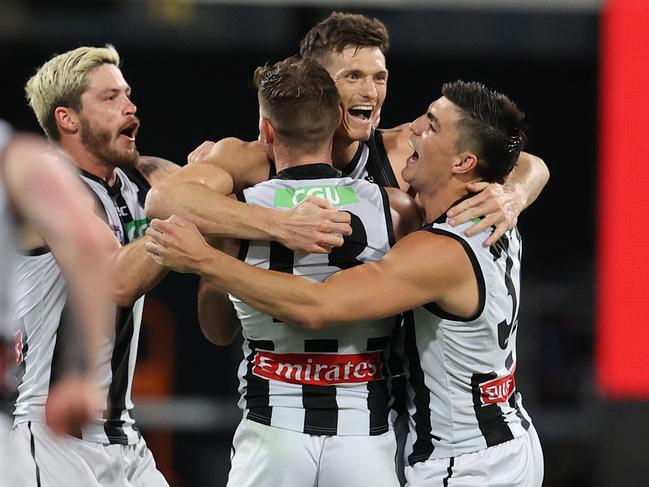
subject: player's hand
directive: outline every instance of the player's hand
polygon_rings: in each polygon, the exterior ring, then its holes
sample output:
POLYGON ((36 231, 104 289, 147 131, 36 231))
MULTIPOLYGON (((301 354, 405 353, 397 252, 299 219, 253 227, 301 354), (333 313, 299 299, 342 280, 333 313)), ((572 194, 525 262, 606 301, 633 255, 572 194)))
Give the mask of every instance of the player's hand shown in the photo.
POLYGON ((60 379, 51 387, 46 404, 45 414, 47 423, 54 432, 61 435, 67 434, 72 435, 77 434, 82 427, 90 420, 94 412, 100 409, 99 392, 96 385, 87 376, 71 373, 60 379))
POLYGON ((293 209, 281 213, 276 235, 276 239, 285 246, 295 251, 311 253, 330 253, 332 248, 342 246, 344 242, 343 236, 351 235, 351 216, 346 212, 341 212, 334 209, 329 201, 321 198, 308 197, 293 209))
POLYGON ((495 227, 492 235, 483 242, 485 246, 493 245, 508 230, 516 226, 518 216, 524 208, 524 197, 515 187, 493 183, 471 183, 467 188, 473 192, 479 192, 474 196, 465 200, 452 208, 446 213, 452 226, 460 225, 473 219, 482 217, 482 219, 466 230, 464 234, 469 237, 477 234, 490 227, 495 227))
POLYGON ((214 146, 215 146, 216 142, 207 140, 202 143, 187 156, 187 160, 188 164, 196 163, 201 162, 207 157, 214 146))
POLYGON ((150 239, 145 245, 145 249, 156 262, 175 271, 185 273, 199 273, 200 263, 213 252, 219 252, 209 246, 195 225, 182 217, 173 215, 165 220, 153 219, 147 231, 147 235, 150 239))

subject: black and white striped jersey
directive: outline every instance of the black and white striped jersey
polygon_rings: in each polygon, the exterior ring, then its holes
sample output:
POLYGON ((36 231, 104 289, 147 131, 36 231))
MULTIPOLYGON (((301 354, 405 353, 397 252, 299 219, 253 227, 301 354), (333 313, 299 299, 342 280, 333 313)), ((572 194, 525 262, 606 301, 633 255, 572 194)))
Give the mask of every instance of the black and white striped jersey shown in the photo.
POLYGON ((371 133, 370 137, 367 141, 361 142, 355 156, 343 170, 344 174, 355 179, 364 179, 384 187, 392 187, 399 188, 398 182, 395 176, 383 144, 382 131, 379 129, 374 129, 371 133))
POLYGON ((486 448, 523 435, 530 425, 530 419, 524 409, 515 383, 516 355, 516 341, 520 300, 520 278, 521 240, 517 228, 507 232, 495 246, 485 248, 482 243, 490 234, 491 229, 469 238, 462 234, 472 222, 453 228, 447 223, 445 215, 437 221, 422 228, 426 231, 450 237, 462 244, 473 266, 479 290, 479 309, 472 318, 463 319, 445 312, 433 302, 405 314, 405 361, 408 383, 409 436, 406 446, 407 459, 411 465, 428 459, 452 457, 486 448))
POLYGON ((15 226, 13 216, 3 180, 3 153, 12 136, 12 131, 9 125, 0 119, 0 412, 8 412, 8 397, 11 393, 14 385, 12 377, 14 359, 14 337, 16 330, 14 316, 14 270, 18 254, 18 250, 16 245, 15 226))
MULTIPOLYGON (((46 401, 50 387, 69 364, 70 348, 79 348, 75 337, 71 336, 74 328, 70 312, 65 282, 54 256, 46 247, 33 255, 20 257, 18 269, 17 315, 24 345, 24 372, 18 387, 19 393, 14 414, 16 423, 27 421, 42 421, 46 401)), ((133 408, 131 389, 135 365, 144 297, 140 297, 131 308, 116 308, 115 328, 102 341, 98 361, 99 367, 97 376, 103 395, 103 404, 95 419, 80 432, 84 440, 100 443, 134 444, 140 439, 129 410, 133 408)), ((144 211, 145 185, 134 183, 122 169, 116 169, 117 177, 114 185, 110 188, 99 178, 85 172, 80 175, 96 198, 98 208, 118 240, 124 245, 144 234, 148 225, 144 211)))
MULTIPOLYGON (((395 318, 365 322, 313 332, 286 324, 259 312, 231 295, 242 326, 244 340, 242 361, 239 368, 240 398, 239 404, 248 419, 268 425, 316 435, 378 435, 388 431, 388 394, 385 374, 384 351, 395 323, 395 318)), ((337 271, 366 262, 380 260, 394 242, 389 204, 385 190, 366 181, 340 177, 341 173, 325 163, 287 168, 275 178, 245 190, 240 198, 253 205, 283 209, 292 208, 308 195, 327 198, 337 209, 351 213, 353 232, 342 247, 335 249, 329 255, 296 253, 276 242, 242 241, 239 257, 254 266, 307 277, 322 282, 337 271)))

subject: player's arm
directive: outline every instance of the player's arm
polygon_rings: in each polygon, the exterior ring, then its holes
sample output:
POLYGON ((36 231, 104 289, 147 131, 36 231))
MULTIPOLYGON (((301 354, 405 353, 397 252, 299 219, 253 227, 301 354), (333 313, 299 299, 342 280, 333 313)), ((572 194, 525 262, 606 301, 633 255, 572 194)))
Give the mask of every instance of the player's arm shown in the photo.
POLYGON ((146 249, 165 265, 181 272, 197 272, 212 284, 229 292, 260 311, 305 328, 315 329, 361 320, 388 317, 432 301, 447 309, 470 315, 477 306, 477 298, 458 300, 477 283, 468 257, 461 245, 453 239, 421 231, 406 236, 391 249, 381 261, 362 265, 337 273, 323 284, 284 273, 255 268, 210 247, 191 223, 179 218, 173 217, 166 221, 154 220, 149 230, 152 240, 146 249), (467 311, 462 306, 473 307, 467 311), (441 255, 445 258, 430 258, 441 255))
MULTIPOLYGON (((208 280, 200 278, 197 302, 199 323, 204 336, 211 342, 220 346, 227 346, 232 342, 240 330, 241 326, 234 307, 227 292, 213 285, 208 280)), ((218 239, 212 239, 209 244, 231 256, 238 254, 239 242, 231 239, 226 240, 218 239)))
MULTIPOLYGON (((115 303, 125 307, 130 306, 143 295, 158 284, 169 270, 158 264, 149 256, 144 247, 149 238, 144 236, 122 247, 116 242, 117 248, 114 252, 112 263, 112 297, 115 303)), ((180 167, 172 162, 158 157, 148 156, 140 156, 136 168, 153 188, 159 187, 168 178, 179 171, 180 167)))
POLYGON ((56 384, 52 384, 46 407, 46 421, 55 432, 71 434, 83 425, 96 407, 97 392, 93 375, 88 367, 97 355, 101 338, 109 328, 114 315, 114 309, 109 300, 108 264, 113 237, 104 224, 92 211, 92 200, 71 168, 51 155, 43 155, 46 148, 45 142, 29 137, 20 137, 11 142, 4 155, 4 175, 10 199, 21 222, 44 241, 55 257, 65 277, 75 316, 73 335, 74 344, 66 349, 67 366, 65 372, 56 384))
POLYGON ((244 142, 230 137, 211 145, 202 145, 204 153, 149 192, 146 204, 147 213, 150 217, 167 218, 173 214, 184 217, 196 224, 202 233, 225 237, 258 240, 275 240, 294 250, 322 253, 343 244, 342 236, 351 233, 348 214, 335 211, 319 203, 308 202, 288 211, 281 211, 249 205, 226 198, 230 194, 267 179, 269 172, 268 158, 263 145, 257 142, 244 142))
POLYGON ((422 221, 421 213, 417 204, 413 198, 406 193, 396 188, 385 188, 389 201, 392 220, 395 236, 397 241, 406 235, 420 228, 422 221))
POLYGON ((80 321, 87 324, 86 331, 90 334, 92 343, 96 344, 97 333, 111 322, 108 286, 108 263, 114 238, 107 230, 105 224, 92 212, 92 201, 71 167, 48 152, 46 144, 38 138, 29 136, 18 136, 6 149, 4 156, 4 172, 11 201, 22 221, 42 238, 55 256, 65 277, 80 321))
POLYGON ((466 222, 474 218, 483 217, 480 221, 465 231, 466 236, 472 236, 490 227, 495 227, 492 235, 485 241, 485 245, 493 245, 507 230, 512 228, 516 225, 518 217, 523 210, 533 203, 549 180, 549 170, 542 159, 526 152, 521 152, 516 166, 510 174, 504 185, 483 183, 474 183, 468 187, 470 191, 479 191, 478 194, 462 202, 449 210, 450 223, 455 226, 466 222))

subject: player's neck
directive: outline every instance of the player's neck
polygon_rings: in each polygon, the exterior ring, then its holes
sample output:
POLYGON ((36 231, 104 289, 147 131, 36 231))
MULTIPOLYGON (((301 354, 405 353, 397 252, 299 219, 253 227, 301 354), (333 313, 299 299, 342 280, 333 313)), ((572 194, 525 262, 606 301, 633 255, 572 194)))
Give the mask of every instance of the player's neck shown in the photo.
POLYGON ((312 164, 332 164, 330 147, 322 150, 307 153, 303 153, 280 146, 274 146, 273 151, 276 170, 279 172, 287 168, 312 164))
POLYGON ((450 209, 452 205, 467 194, 466 183, 460 184, 447 184, 445 187, 434 190, 423 190, 418 193, 419 199, 425 212, 425 217, 426 223, 431 223, 437 219, 443 214, 450 209))
POLYGON ((83 144, 73 143, 63 140, 60 143, 64 154, 78 167, 89 173, 101 178, 109 187, 115 182, 116 175, 114 167, 106 164, 86 149, 83 144))
POLYGON ((333 165, 338 169, 344 169, 353 159, 361 142, 358 141, 342 140, 338 137, 334 137, 333 144, 332 157, 333 165))

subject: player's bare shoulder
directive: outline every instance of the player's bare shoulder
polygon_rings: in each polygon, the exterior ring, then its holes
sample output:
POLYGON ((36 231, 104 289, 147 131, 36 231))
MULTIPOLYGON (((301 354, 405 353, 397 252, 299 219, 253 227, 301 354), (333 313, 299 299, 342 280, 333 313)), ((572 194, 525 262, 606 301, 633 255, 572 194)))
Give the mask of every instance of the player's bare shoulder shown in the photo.
POLYGON ((244 188, 269 179, 270 157, 265 145, 258 141, 246 141, 233 137, 227 137, 216 142, 206 141, 195 149, 188 157, 188 164, 206 164, 218 167, 228 172, 233 179, 235 188, 244 188))
POLYGON ((418 205, 412 197, 406 193, 396 188, 385 188, 387 194, 389 199, 392 219, 396 238, 398 240, 404 236, 418 229, 421 225, 421 216, 418 205))
POLYGON ((413 153, 408 143, 409 138, 411 133, 409 129, 409 122, 396 127, 388 129, 382 129, 381 132, 384 146, 389 160, 400 187, 404 191, 408 189, 409 185, 402 180, 401 172, 405 166, 406 159, 413 153))
POLYGON ((136 166, 136 168, 153 188, 154 187, 166 179, 166 178, 180 170, 180 166, 168 160, 159 157, 151 156, 140 156, 136 166))

